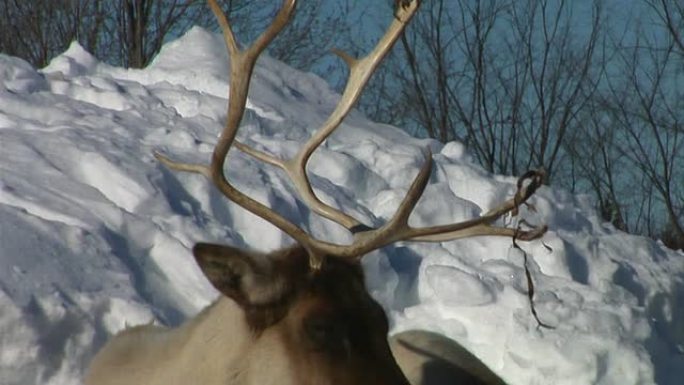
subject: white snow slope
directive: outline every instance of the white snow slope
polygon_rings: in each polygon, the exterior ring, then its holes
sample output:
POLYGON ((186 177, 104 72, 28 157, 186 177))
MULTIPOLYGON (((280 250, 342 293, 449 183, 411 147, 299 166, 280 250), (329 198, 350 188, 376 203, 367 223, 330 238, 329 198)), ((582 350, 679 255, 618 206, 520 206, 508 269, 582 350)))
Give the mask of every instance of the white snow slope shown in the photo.
MULTIPOLYGON (((278 230, 226 200, 202 176, 169 172, 152 158, 154 149, 194 162, 207 162, 225 116, 228 81, 225 49, 220 37, 197 28, 168 45, 146 70, 126 70, 104 65, 75 45, 40 71, 18 59, 0 55, 0 385, 78 384, 88 361, 111 335, 127 326, 154 320, 176 326, 208 304, 218 295, 197 269, 189 251, 195 241, 204 240, 267 250, 292 242, 278 230)), ((538 211, 523 214, 530 221, 550 225, 542 240, 524 243, 536 289, 535 303, 541 319, 556 328, 539 328, 531 314, 521 252, 511 247, 511 239, 484 237, 441 243, 417 243, 392 245, 363 258, 369 289, 388 311, 393 332, 411 328, 435 330, 461 342, 511 384, 679 384, 684 375, 684 256, 646 238, 628 235, 602 223, 584 199, 550 188, 542 188, 532 200, 538 211)), ((318 196, 369 224, 378 225, 391 215, 423 161, 422 149, 429 147, 435 156, 435 170, 425 194, 410 221, 415 225, 448 223, 476 216, 512 195, 516 178, 489 175, 470 161, 462 145, 410 138, 398 128, 372 123, 355 111, 314 156, 309 169, 318 196)), ((338 99, 323 80, 264 57, 256 71, 240 140, 281 157, 293 153, 326 117, 338 99)), ((238 187, 324 239, 339 242, 350 240, 344 230, 308 212, 283 174, 234 150, 229 157, 230 177, 238 187)))

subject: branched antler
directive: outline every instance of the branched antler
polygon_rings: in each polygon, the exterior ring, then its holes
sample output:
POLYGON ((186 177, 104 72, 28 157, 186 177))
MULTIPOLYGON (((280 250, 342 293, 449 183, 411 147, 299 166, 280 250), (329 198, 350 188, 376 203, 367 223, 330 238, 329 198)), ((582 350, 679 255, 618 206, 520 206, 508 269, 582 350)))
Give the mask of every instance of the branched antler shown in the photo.
POLYGON ((210 6, 219 21, 230 57, 230 88, 228 114, 225 125, 214 150, 210 166, 175 162, 160 154, 154 154, 165 165, 175 170, 199 173, 209 178, 224 195, 247 210, 265 219, 289 235, 308 250, 312 267, 319 267, 326 255, 357 259, 371 251, 397 241, 442 241, 478 235, 494 235, 515 236, 520 240, 536 239, 546 231, 545 227, 525 231, 493 226, 492 223, 507 213, 517 214, 518 207, 526 202, 541 184, 543 173, 539 171, 531 171, 520 179, 515 196, 478 218, 452 224, 419 228, 409 226, 408 219, 424 191, 432 171, 432 157, 429 151, 425 151, 425 162, 409 188, 405 197, 391 219, 379 228, 370 228, 351 216, 321 201, 313 191, 306 172, 306 166, 313 153, 340 124, 358 99, 370 77, 396 41, 418 8, 419 0, 398 0, 394 19, 373 50, 359 60, 339 50, 334 51, 349 66, 349 78, 338 104, 328 118, 293 158, 280 159, 239 142, 235 138, 246 107, 247 95, 253 69, 258 57, 289 21, 295 8, 296 0, 285 0, 270 26, 262 33, 252 45, 243 50, 239 48, 228 21, 215 0, 208 0, 210 6), (224 172, 224 165, 229 149, 233 145, 250 156, 284 170, 292 180, 301 198, 314 212, 343 226, 354 234, 354 242, 349 245, 339 245, 315 239, 281 215, 236 189, 229 181, 224 172))

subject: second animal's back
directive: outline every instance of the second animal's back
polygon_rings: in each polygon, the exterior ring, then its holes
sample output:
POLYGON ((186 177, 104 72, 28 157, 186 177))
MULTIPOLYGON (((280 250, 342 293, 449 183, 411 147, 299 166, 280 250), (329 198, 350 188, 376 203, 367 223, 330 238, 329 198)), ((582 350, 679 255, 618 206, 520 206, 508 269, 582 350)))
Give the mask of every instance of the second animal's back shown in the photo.
POLYGON ((436 333, 418 330, 410 330, 390 337, 390 345, 394 357, 409 381, 413 385, 505 385, 506 383, 475 356, 455 341, 436 333))

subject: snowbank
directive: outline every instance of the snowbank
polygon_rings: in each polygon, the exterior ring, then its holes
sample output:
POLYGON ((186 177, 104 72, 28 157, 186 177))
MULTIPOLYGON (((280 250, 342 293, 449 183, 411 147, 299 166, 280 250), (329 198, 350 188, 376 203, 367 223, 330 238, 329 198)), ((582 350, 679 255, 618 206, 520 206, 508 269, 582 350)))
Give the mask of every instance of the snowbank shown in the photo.
MULTIPOLYGON (((111 335, 125 326, 154 320, 174 325, 195 314, 217 296, 192 261, 189 250, 196 240, 213 241, 268 250, 292 242, 279 231, 225 200, 199 176, 171 173, 156 162, 151 154, 156 148, 188 161, 206 162, 225 115, 228 82, 225 48, 219 37, 195 28, 177 41, 169 43, 146 70, 126 70, 101 64, 76 44, 40 72, 19 59, 0 55, 0 384, 77 384, 90 358, 111 335)), ((530 312, 521 252, 512 248, 510 239, 485 237, 435 244, 397 244, 368 255, 364 260, 371 292, 389 312, 393 332, 411 328, 431 329, 460 341, 511 384, 676 384, 684 376, 684 256, 647 239, 625 234, 600 221, 586 200, 544 187, 533 200, 538 212, 525 214, 530 220, 549 224, 550 231, 539 241, 524 243, 536 288, 535 303, 541 319, 554 329, 539 328, 530 312)), ((428 145, 435 155, 436 171, 410 223, 426 225, 451 222, 478 215, 513 194, 515 178, 489 175, 471 163, 461 144, 412 139, 398 128, 372 123, 355 111, 314 156, 310 170, 315 191, 325 200, 369 224, 379 224, 392 213, 422 162, 421 149, 428 145)), ((331 111, 338 97, 320 78, 291 69, 264 56, 256 71, 240 140, 277 155, 292 154, 331 111)), ((231 177, 238 187, 326 240, 343 242, 349 238, 342 229, 309 213, 299 202, 284 175, 235 151, 230 155, 231 177)))

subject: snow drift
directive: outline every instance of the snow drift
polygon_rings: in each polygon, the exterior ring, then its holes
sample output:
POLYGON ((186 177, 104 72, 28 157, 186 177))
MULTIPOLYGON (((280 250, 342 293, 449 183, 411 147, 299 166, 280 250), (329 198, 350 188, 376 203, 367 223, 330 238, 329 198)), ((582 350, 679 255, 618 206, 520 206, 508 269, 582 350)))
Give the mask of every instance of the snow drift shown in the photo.
MULTIPOLYGON (((211 302, 217 295, 195 266, 188 250, 200 239, 266 250, 292 242, 281 232, 222 198, 201 176, 169 172, 155 161, 151 153, 158 148, 177 158, 206 163, 225 115, 228 81, 225 49, 220 37, 195 28, 180 39, 166 45, 153 64, 143 70, 126 70, 101 64, 76 44, 41 71, 18 59, 0 55, 0 384, 77 384, 89 360, 111 335, 128 325, 156 321, 176 326, 211 302)), ((586 199, 545 187, 532 199, 538 211, 525 213, 529 220, 550 225, 542 241, 523 243, 536 287, 535 303, 541 319, 554 329, 539 328, 530 312, 522 253, 511 246, 511 239, 484 237, 435 244, 401 243, 370 254, 364 260, 369 289, 387 310, 394 332, 415 327, 437 331, 461 342, 511 384, 676 384, 684 377, 684 256, 646 238, 628 235, 599 220, 586 199)), ((439 224, 474 217, 514 194, 516 177, 491 176, 471 162, 462 144, 413 139, 397 128, 376 124, 355 111, 314 156, 308 170, 319 197, 368 224, 379 224, 393 212, 421 164, 423 147, 433 150, 436 168, 425 194, 410 221, 416 225, 439 224)), ((264 57, 256 69, 240 140, 276 155, 291 155, 325 118, 339 98, 323 80, 264 57)), ((229 157, 231 176, 237 187, 328 241, 345 242, 350 238, 342 229, 310 213, 299 201, 283 174, 234 150, 229 157)))

